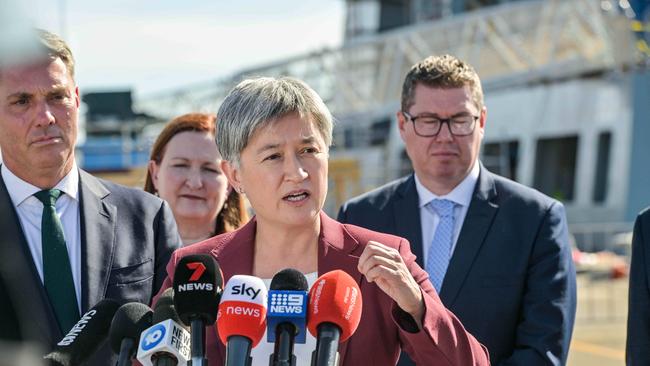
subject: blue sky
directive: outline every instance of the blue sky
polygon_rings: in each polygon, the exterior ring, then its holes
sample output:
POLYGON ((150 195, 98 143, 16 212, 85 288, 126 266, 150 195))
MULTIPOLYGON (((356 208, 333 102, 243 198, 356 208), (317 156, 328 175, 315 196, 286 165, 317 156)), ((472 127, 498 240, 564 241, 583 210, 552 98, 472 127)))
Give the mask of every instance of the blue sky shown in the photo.
POLYGON ((162 0, 120 0, 102 1, 80 0, 29 0, 24 7, 35 25, 63 35, 71 46, 77 60, 77 81, 82 91, 90 91, 132 88, 137 95, 155 94, 193 83, 215 79, 243 69, 322 48, 340 45, 343 36, 344 0, 162 0))

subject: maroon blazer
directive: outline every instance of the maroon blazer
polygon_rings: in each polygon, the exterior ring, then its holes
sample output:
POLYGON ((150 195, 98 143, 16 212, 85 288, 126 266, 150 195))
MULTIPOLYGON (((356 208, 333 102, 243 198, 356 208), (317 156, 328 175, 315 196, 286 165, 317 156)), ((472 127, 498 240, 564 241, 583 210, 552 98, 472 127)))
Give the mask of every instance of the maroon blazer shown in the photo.
MULTIPOLYGON (((488 351, 473 336, 466 331, 460 321, 442 304, 425 271, 417 265, 407 240, 396 236, 375 232, 355 226, 340 224, 321 212, 321 229, 318 252, 318 275, 337 269, 343 270, 356 279, 361 290, 363 305, 361 321, 354 335, 339 345, 341 365, 352 366, 365 364, 376 365, 396 365, 402 347, 420 365, 489 365, 488 351), (424 330, 419 331, 411 316, 400 309, 392 299, 373 283, 369 283, 357 268, 358 259, 370 239, 398 250, 412 275, 421 287, 426 308, 422 322, 424 330)), ((167 267, 168 276, 153 303, 164 290, 172 285, 175 268, 180 258, 192 254, 210 254, 218 261, 226 282, 235 274, 252 275, 256 221, 254 217, 250 222, 238 230, 220 235, 175 251, 167 267)), ((210 365, 224 365, 225 348, 218 338, 215 325, 207 330, 207 356, 210 365)))

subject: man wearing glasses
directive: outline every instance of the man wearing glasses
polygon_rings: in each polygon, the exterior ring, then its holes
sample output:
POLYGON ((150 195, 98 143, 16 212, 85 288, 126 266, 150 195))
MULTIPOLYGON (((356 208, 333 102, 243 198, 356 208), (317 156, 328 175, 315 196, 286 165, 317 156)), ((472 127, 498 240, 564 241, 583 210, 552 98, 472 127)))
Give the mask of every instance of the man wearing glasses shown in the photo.
MULTIPOLYGON (((419 264, 426 269, 442 301, 462 322, 468 331, 489 349, 492 365, 563 365, 566 361, 575 317, 576 301, 575 271, 572 260, 565 212, 562 204, 534 190, 489 172, 480 162, 478 158, 487 118, 479 77, 471 66, 451 55, 429 57, 413 66, 405 78, 402 91, 401 110, 397 112, 398 128, 415 173, 346 202, 339 211, 339 221, 407 238, 419 264)), ((402 360, 401 365, 410 364, 409 360, 402 360)))

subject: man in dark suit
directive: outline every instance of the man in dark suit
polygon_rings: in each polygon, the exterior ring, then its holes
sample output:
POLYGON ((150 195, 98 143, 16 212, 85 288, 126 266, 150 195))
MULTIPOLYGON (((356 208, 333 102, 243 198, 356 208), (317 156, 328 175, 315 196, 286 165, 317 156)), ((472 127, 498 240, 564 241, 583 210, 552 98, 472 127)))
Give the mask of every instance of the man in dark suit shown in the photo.
POLYGON ((576 301, 575 271, 572 260, 565 214, 562 204, 536 191, 491 173, 480 164, 478 157, 487 116, 479 78, 471 66, 449 55, 428 58, 413 66, 406 77, 402 93, 401 111, 397 113, 398 127, 414 169, 414 173, 347 202, 340 208, 338 221, 404 237, 409 240, 418 262, 428 273, 445 306, 453 312, 476 338, 488 348, 492 364, 524 365, 565 364, 575 317, 576 301))
MULTIPOLYGON (((180 247, 180 240, 171 211, 163 201, 143 191, 128 188, 95 178, 77 167, 74 154, 78 126, 79 94, 74 79, 74 60, 69 48, 58 36, 44 31, 38 31, 38 47, 43 52, 32 60, 0 65, 0 144, 4 162, 0 167, 0 340, 36 342, 47 350, 62 338, 81 315, 103 298, 110 298, 123 302, 135 301, 148 304, 159 289, 165 277, 164 269, 174 249, 180 247)), ((98 365, 114 364, 105 346, 89 364, 98 365)))
POLYGON ((632 254, 629 281, 629 292, 626 355, 627 365, 650 365, 650 271, 648 271, 648 263, 650 263, 650 243, 645 243, 650 236, 650 209, 646 209, 638 215, 635 223, 632 242, 632 254))

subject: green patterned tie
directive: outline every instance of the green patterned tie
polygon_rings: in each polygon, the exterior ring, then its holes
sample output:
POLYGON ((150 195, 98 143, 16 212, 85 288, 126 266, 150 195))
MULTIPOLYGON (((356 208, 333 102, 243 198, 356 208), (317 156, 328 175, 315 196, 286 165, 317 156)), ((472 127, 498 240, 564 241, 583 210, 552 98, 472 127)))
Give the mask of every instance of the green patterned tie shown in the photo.
POLYGON ((61 330, 65 335, 80 318, 70 263, 67 250, 61 222, 56 213, 55 206, 56 200, 61 196, 62 192, 56 189, 38 191, 34 196, 42 202, 44 206, 41 225, 43 264, 44 287, 55 312, 61 330))

